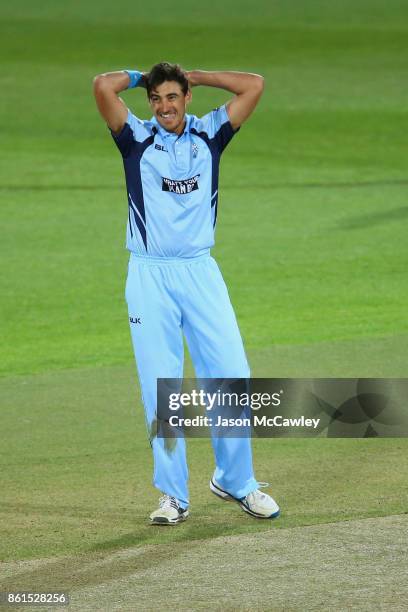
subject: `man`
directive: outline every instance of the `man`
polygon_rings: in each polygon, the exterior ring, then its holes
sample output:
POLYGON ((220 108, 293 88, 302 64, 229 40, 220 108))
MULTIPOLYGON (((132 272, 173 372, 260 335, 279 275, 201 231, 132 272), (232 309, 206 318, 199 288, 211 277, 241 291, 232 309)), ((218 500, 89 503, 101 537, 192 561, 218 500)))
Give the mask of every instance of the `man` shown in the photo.
MULTIPOLYGON (((127 244, 130 254, 126 293, 131 333, 148 427, 156 420, 157 378, 183 378, 183 332, 186 339, 198 378, 249 378, 249 369, 238 327, 225 284, 216 263, 210 255, 217 215, 219 160, 225 147, 254 109, 263 91, 263 77, 254 74, 233 72, 184 71, 178 66, 164 62, 153 66, 149 73, 127 70, 98 75, 94 80, 94 92, 98 109, 106 122, 123 157, 128 198, 127 244), (222 88, 235 95, 228 103, 200 118, 185 113, 192 98, 191 87, 198 85, 222 88), (151 120, 140 120, 129 111, 118 94, 133 87, 145 87, 153 116, 151 120)), ((216 468, 210 483, 210 490, 223 499, 237 502, 245 512, 260 518, 273 518, 279 516, 279 507, 271 497, 261 492, 253 473, 251 443, 248 438, 213 438, 216 468)), ((151 439, 154 461, 153 483, 163 493, 158 508, 149 516, 152 524, 173 525, 187 519, 189 502, 187 482, 188 475, 184 438, 176 439, 175 447, 169 450, 164 439, 156 436, 151 439)))

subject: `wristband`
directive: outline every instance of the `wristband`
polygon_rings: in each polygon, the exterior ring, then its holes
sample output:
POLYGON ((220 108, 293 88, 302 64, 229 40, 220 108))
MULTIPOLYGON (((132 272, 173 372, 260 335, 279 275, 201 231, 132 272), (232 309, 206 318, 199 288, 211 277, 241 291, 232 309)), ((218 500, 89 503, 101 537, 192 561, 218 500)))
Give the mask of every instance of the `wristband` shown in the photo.
POLYGON ((128 89, 137 87, 139 84, 142 78, 142 73, 138 71, 134 70, 125 70, 129 77, 129 82, 128 89))

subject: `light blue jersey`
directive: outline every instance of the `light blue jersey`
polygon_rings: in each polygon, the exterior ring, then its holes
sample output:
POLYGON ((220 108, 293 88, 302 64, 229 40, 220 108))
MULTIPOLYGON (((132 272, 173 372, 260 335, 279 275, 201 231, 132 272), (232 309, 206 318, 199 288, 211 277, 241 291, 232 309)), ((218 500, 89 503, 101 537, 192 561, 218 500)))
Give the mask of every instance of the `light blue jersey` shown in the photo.
POLYGON ((219 163, 223 151, 235 133, 230 123, 225 104, 200 118, 185 114, 186 123, 184 131, 180 136, 167 131, 153 118, 149 120, 140 120, 129 111, 126 123, 120 133, 112 135, 122 155, 124 163, 129 210, 128 215, 126 247, 133 253, 146 256, 161 257, 194 257, 208 253, 214 242, 214 232, 217 214, 219 163))

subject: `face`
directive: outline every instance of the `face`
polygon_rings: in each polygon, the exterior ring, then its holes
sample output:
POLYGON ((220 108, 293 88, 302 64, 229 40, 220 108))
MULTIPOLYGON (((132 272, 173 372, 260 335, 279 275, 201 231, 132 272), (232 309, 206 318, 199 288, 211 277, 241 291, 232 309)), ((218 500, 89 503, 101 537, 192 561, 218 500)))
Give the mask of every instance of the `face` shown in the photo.
POLYGON ((191 93, 190 89, 185 96, 180 85, 177 81, 166 81, 151 91, 149 102, 154 115, 161 126, 168 131, 181 134, 184 128, 185 120, 184 118, 187 105, 191 100, 191 93))

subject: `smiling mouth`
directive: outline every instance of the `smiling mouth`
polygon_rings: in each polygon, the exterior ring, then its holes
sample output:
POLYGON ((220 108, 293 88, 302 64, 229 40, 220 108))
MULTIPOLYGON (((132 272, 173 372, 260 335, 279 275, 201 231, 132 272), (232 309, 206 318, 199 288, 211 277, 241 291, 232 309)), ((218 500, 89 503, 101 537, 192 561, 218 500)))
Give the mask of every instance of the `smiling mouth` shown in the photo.
POLYGON ((176 113, 160 113, 160 117, 166 120, 173 119, 176 115, 176 113))

